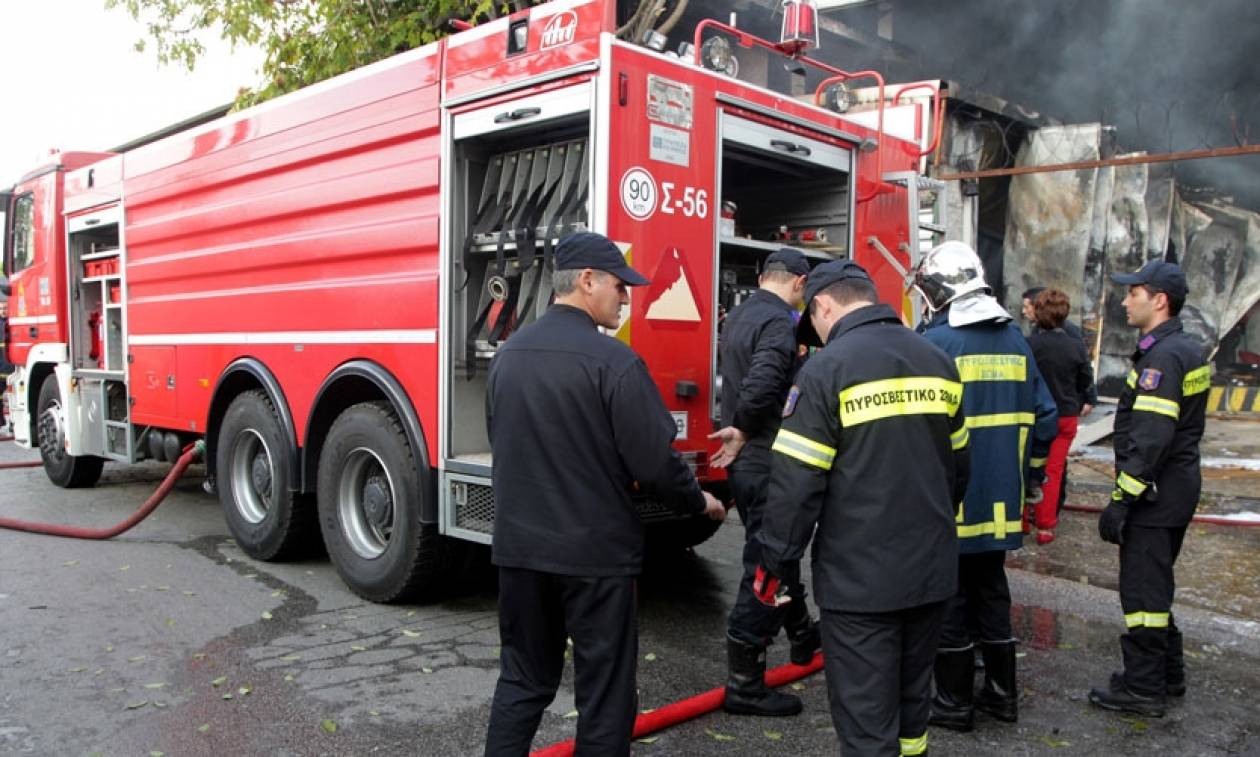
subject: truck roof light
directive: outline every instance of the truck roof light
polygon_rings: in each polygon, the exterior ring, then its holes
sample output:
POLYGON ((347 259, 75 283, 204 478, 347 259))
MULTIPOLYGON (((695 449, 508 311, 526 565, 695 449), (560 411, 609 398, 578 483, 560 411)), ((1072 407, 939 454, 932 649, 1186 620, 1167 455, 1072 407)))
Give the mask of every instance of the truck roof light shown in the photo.
POLYGON ((701 47, 700 60, 703 66, 711 70, 735 77, 738 72, 738 62, 734 55, 729 41, 725 37, 714 36, 706 40, 701 47))
POLYGON ((819 46, 818 13, 815 0, 784 0, 782 5, 783 17, 780 46, 791 51, 795 56, 819 46))

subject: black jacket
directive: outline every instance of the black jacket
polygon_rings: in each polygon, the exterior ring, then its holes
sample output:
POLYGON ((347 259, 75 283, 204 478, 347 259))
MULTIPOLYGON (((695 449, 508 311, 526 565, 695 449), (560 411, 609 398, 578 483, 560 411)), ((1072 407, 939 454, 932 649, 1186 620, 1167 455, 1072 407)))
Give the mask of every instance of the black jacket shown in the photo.
POLYGON ((758 289, 725 317, 722 332, 721 363, 722 382, 721 405, 721 425, 738 427, 749 438, 741 455, 761 455, 768 458, 770 445, 779 427, 781 412, 793 376, 796 356, 795 322, 791 306, 772 292, 758 289))
POLYGON ((1199 441, 1203 435, 1211 368, 1204 361, 1202 347, 1183 331, 1179 318, 1171 318, 1141 338, 1133 356, 1134 366, 1120 395, 1114 426, 1117 487, 1140 498, 1130 511, 1129 522, 1137 525, 1175 527, 1188 525, 1197 505, 1201 489, 1199 441))
MULTIPOLYGON (((1083 402, 1096 406, 1098 402, 1097 388, 1094 379, 1092 360, 1088 360, 1089 347, 1085 340, 1082 330, 1074 321, 1068 319, 1063 322, 1062 330, 1080 342, 1085 349, 1086 355, 1086 367, 1089 383, 1083 402)), ((1043 331, 1038 325, 1034 323, 1030 337, 1043 331)))
POLYGON ((813 583, 818 605, 824 609, 863 612, 886 612, 946 599, 956 591, 958 548, 955 524, 956 508, 966 492, 968 473, 967 432, 961 407, 962 387, 956 366, 946 354, 903 325, 890 306, 873 304, 848 314, 833 328, 826 345, 802 366, 784 409, 782 427, 774 442, 771 480, 763 528, 759 536, 767 569, 779 576, 790 569, 813 537, 813 583))
POLYGON ((677 430, 642 360, 626 345, 599 332, 593 320, 582 310, 555 304, 545 315, 516 333, 500 347, 490 366, 487 395, 487 423, 492 450, 495 509, 492 560, 495 565, 577 576, 637 575, 642 568, 643 528, 630 496, 634 485, 681 514, 701 513, 705 503, 697 479, 672 445, 677 430))
POLYGON ((1079 416, 1082 404, 1089 403, 1090 393, 1093 389, 1093 371, 1084 345, 1079 337, 1074 337, 1062 328, 1050 330, 1039 330, 1028 338, 1037 366, 1056 404, 1060 418, 1079 416))

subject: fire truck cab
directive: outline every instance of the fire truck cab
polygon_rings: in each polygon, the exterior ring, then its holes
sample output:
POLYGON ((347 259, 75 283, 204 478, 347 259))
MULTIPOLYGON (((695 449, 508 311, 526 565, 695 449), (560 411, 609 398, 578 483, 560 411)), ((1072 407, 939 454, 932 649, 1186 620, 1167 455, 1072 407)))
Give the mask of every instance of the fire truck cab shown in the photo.
MULTIPOLYGON (((707 466, 717 421, 720 319, 754 289, 766 254, 788 243, 817 260, 852 257, 870 270, 883 298, 915 318, 902 281, 918 249, 917 175, 931 119, 919 103, 907 139, 883 131, 883 93, 870 114, 854 118, 734 77, 730 58, 809 60, 800 45, 767 43, 732 27, 705 21, 684 57, 617 40, 614 0, 560 0, 537 6, 122 154, 65 153, 15 184, 6 201, 5 264, 11 278, 9 357, 17 366, 6 391, 17 444, 39 447, 50 479, 63 488, 94 484, 105 461, 172 460, 186 442, 205 438, 208 470, 233 535, 249 555, 278 560, 321 538, 347 585, 369 600, 392 601, 422 593, 451 568, 461 543, 490 543, 495 513, 485 413, 485 376, 497 348, 549 306, 553 247, 566 233, 588 229, 608 235, 653 283, 636 291, 615 335, 643 356, 679 430, 676 444, 706 486, 721 490, 724 476, 707 466)), ((680 521, 646 499, 639 511, 659 537, 687 546, 707 538, 717 525, 702 518, 680 521)), ((860 77, 820 64, 819 90, 860 77)))

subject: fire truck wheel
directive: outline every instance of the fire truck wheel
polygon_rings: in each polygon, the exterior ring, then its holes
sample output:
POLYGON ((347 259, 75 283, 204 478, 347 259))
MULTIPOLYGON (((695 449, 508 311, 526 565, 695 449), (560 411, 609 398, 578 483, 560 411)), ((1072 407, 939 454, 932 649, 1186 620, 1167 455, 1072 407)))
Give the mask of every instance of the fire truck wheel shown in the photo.
POLYGON ((358 595, 373 602, 398 602, 432 590, 448 558, 445 539, 437 532, 437 525, 420 523, 420 503, 425 495, 417 475, 414 455, 400 422, 388 402, 367 402, 350 407, 334 421, 320 454, 317 487, 320 524, 329 556, 345 583, 358 595))
POLYGON ((288 444, 274 408, 265 391, 253 390, 236 397, 228 408, 221 422, 216 451, 216 469, 217 487, 229 529, 242 550, 255 559, 273 561, 291 558, 305 551, 317 537, 314 528, 316 514, 314 504, 300 494, 288 490, 289 473, 288 444))
POLYGON ((92 456, 71 456, 65 450, 65 437, 66 419, 55 374, 50 374, 45 379, 40 389, 37 408, 37 439, 44 468, 48 477, 55 485, 65 488, 76 488, 91 487, 99 480, 104 462, 103 458, 92 456))

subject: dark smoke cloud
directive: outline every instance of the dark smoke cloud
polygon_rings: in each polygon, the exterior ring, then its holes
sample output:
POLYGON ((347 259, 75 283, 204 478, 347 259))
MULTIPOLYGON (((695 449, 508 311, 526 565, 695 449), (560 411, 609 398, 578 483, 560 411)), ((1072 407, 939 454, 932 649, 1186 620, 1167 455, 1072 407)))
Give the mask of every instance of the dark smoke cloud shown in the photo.
MULTIPOLYGON (((909 64, 895 66, 904 77, 942 77, 995 94, 1066 123, 1097 121, 1116 127, 1115 138, 1119 149, 1168 152, 1260 142, 1260 5, 1253 0, 1209 0, 1193 3, 1174 0, 897 0, 893 7, 893 40, 913 50, 909 64)), ((1260 159, 1259 155, 1177 163, 1174 170, 1180 183, 1216 186, 1247 207, 1260 210, 1260 159)))
MULTIPOLYGON (((1117 149, 1160 153, 1260 142, 1260 2, 1254 0, 933 0, 892 0, 893 54, 832 38, 816 56, 847 70, 876 67, 893 82, 941 77, 1009 100, 1058 122, 1073 123, 1097 121, 1114 126, 1117 149)), ((1260 210, 1260 155, 1181 162, 1173 168, 1179 184, 1215 187, 1244 207, 1260 210)), ((693 0, 682 28, 689 30, 700 16, 726 20, 731 9, 738 10, 740 27, 777 39, 780 19, 768 9, 772 2, 693 0)), ((877 2, 827 13, 873 40, 882 10, 877 2)))

